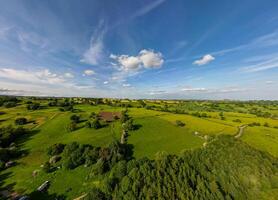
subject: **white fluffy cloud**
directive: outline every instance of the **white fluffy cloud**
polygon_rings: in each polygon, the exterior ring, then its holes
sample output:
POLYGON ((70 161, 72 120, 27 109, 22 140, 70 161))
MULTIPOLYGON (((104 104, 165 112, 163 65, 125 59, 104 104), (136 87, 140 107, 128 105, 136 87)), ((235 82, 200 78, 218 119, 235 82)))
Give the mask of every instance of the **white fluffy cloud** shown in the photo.
POLYGON ((66 73, 63 75, 67 78, 73 78, 75 76, 71 73, 66 73))
POLYGON ((128 71, 129 70, 136 70, 140 68, 140 67, 149 68, 157 68, 161 67, 164 61, 161 53, 159 52, 155 52, 152 50, 148 50, 142 49, 137 56, 121 55, 116 55, 112 54, 111 53, 110 58, 114 59, 118 63, 122 70, 128 71))
POLYGON ((117 56, 112 54, 110 57, 111 58, 116 60, 123 69, 124 70, 133 70, 138 69, 141 63, 140 59, 137 57, 133 56, 123 55, 117 56))
POLYGON ((108 81, 104 81, 103 84, 105 84, 105 85, 109 83, 108 81))
POLYGON ((155 53, 155 52, 151 50, 147 50, 143 49, 145 50, 141 50, 139 54, 139 58, 143 64, 145 66, 143 67, 150 68, 154 68, 159 67, 163 64, 164 60, 163 61, 162 54, 159 52, 155 53))
POLYGON ((208 54, 204 56, 200 59, 193 62, 193 64, 201 66, 202 65, 204 65, 209 63, 214 60, 215 60, 215 57, 211 56, 213 55, 208 54))
POLYGON ((92 70, 86 69, 88 70, 84 70, 84 74, 82 75, 85 75, 90 76, 95 74, 96 73, 92 70))

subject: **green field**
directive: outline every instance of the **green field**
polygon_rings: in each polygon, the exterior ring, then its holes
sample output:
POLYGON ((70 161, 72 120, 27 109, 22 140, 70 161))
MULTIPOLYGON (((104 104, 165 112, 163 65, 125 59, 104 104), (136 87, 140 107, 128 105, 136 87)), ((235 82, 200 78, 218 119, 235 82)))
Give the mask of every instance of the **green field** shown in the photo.
MULTIPOLYGON (((105 127, 96 130, 84 127, 85 122, 92 112, 109 111, 122 111, 124 108, 107 105, 100 105, 94 106, 87 104, 80 104, 75 106, 76 114, 80 115, 82 122, 78 124, 78 129, 72 132, 67 131, 67 127, 70 122, 70 117, 73 113, 68 111, 64 112, 59 111, 58 107, 46 107, 42 109, 34 111, 30 111, 26 109, 26 105, 24 104, 11 108, 0 108, 5 114, 0 115, 1 126, 6 126, 14 123, 15 118, 22 116, 27 118, 31 122, 23 126, 32 130, 32 132, 20 139, 18 143, 23 151, 27 151, 24 155, 16 160, 17 165, 1 172, 0 176, 4 177, 2 187, 11 187, 12 189, 21 193, 30 193, 46 180, 51 180, 51 185, 49 189, 49 193, 64 194, 68 200, 79 196, 84 193, 93 185, 98 184, 99 177, 88 177, 90 169, 83 166, 79 166, 73 170, 60 169, 52 173, 48 174, 42 171, 40 166, 49 159, 46 153, 47 148, 56 143, 61 143, 68 144, 74 141, 83 144, 88 144, 101 147, 106 146, 115 138, 119 140, 121 136, 121 124, 119 121, 111 122, 105 127), (38 171, 37 176, 32 176, 33 171, 38 171)), ((184 150, 188 150, 202 148, 208 139, 224 134, 229 135, 236 135, 238 131, 238 127, 242 125, 257 122, 261 124, 268 123, 269 127, 259 126, 245 128, 243 135, 240 139, 252 146, 260 150, 265 151, 276 157, 278 156, 278 129, 273 127, 278 126, 277 119, 258 117, 250 113, 224 112, 225 120, 219 119, 219 112, 211 111, 204 111, 212 117, 208 118, 202 118, 187 114, 175 114, 171 112, 166 112, 141 108, 133 107, 128 109, 128 113, 133 119, 137 129, 129 132, 127 143, 132 146, 133 154, 134 158, 141 158, 146 157, 153 159, 158 152, 166 152, 172 154, 178 154, 184 150), (175 124, 177 119, 185 123, 185 127, 179 127, 175 124), (234 122, 237 118, 242 122, 234 122)))

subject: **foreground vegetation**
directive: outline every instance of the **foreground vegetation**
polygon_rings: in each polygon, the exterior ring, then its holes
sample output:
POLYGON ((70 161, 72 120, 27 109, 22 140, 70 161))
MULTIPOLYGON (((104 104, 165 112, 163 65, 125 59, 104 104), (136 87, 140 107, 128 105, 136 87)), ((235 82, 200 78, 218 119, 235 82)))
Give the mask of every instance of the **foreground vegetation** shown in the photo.
POLYGON ((0 97, 0 191, 16 191, 15 195, 27 195, 33 199, 72 199, 82 195, 88 199, 223 199, 253 199, 258 196, 262 199, 275 199, 277 192, 278 121, 277 123, 278 105, 277 101, 257 101, 245 102, 223 101, 170 101, 67 98, 30 98, 0 97), (44 193, 35 191, 46 180, 50 181, 50 185, 44 193), (242 132, 238 136, 240 127, 243 127, 242 132))

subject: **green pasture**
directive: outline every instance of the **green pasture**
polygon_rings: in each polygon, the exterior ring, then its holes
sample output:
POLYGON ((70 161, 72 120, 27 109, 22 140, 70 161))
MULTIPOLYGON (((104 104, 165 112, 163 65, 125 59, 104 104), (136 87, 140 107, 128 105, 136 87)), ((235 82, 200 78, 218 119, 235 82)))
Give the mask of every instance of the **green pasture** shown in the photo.
MULTIPOLYGON (((42 183, 46 180, 51 180, 51 185, 48 193, 66 194, 67 199, 71 199, 80 195, 93 184, 97 184, 98 177, 88 178, 90 169, 82 166, 70 171, 61 169, 49 174, 42 172, 41 165, 49 159, 46 153, 46 149, 53 144, 58 143, 62 143, 66 144, 74 141, 84 144, 90 144, 96 146, 106 146, 115 138, 120 138, 121 134, 121 125, 119 121, 111 123, 107 126, 97 130, 84 127, 85 120, 89 117, 92 112, 109 111, 122 111, 123 108, 104 105, 95 106, 82 104, 75 106, 76 110, 75 114, 80 115, 83 122, 78 124, 78 130, 71 132, 67 132, 67 127, 70 122, 70 116, 74 113, 59 111, 58 107, 50 107, 34 111, 28 111, 25 104, 12 108, 0 108, 6 114, 0 115, 0 126, 5 126, 10 124, 14 125, 14 120, 18 117, 25 117, 31 122, 25 126, 32 129, 32 133, 26 136, 19 141, 22 150, 26 151, 25 155, 17 160, 17 165, 2 172, 0 174, 4 181, 4 186, 9 186, 18 191, 29 193, 33 191, 42 183), (33 178, 32 173, 37 170, 39 174, 33 178)), ((133 146, 134 157, 139 158, 145 157, 154 158, 155 154, 160 151, 165 151, 171 154, 177 154, 184 150, 194 149, 202 147, 205 141, 202 136, 214 136, 222 134, 236 135, 240 125, 248 124, 253 122, 268 123, 271 127, 249 127, 245 129, 241 139, 256 148, 270 153, 275 156, 278 156, 278 129, 273 127, 278 125, 277 120, 273 119, 256 117, 256 115, 233 112, 224 112, 225 120, 219 119, 219 112, 205 112, 212 118, 199 118, 191 115, 179 114, 149 110, 142 108, 128 108, 128 114, 133 118, 137 129, 133 131, 129 132, 128 143, 133 146), (175 123, 177 119, 185 123, 185 127, 178 127, 175 123), (233 121, 240 118, 240 123, 233 121), (198 131, 198 135, 194 134, 198 131)))

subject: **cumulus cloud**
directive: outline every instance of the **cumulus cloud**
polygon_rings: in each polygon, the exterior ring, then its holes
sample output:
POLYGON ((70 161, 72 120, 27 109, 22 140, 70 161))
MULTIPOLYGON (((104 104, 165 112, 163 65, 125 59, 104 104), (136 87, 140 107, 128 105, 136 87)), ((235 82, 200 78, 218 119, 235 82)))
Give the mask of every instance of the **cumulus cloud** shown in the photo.
POLYGON ((116 55, 112 54, 111 53, 110 58, 115 60, 118 64, 119 65, 121 70, 126 70, 124 71, 132 70, 136 70, 142 67, 147 68, 157 68, 161 67, 164 61, 163 58, 162 54, 159 52, 155 52, 152 50, 150 50, 142 49, 137 56, 121 55, 116 55))
POLYGON ((122 68, 124 70, 135 70, 139 68, 141 63, 140 59, 136 56, 137 57, 133 56, 123 55, 117 56, 112 54, 110 57, 111 58, 116 60, 122 68))
POLYGON ((104 81, 103 84, 105 84, 105 85, 109 83, 108 81, 104 81))
POLYGON ((90 76, 95 74, 96 73, 92 70, 86 69, 88 70, 84 70, 84 74, 82 75, 87 76, 85 75, 90 76))
POLYGON ((71 73, 66 73, 63 75, 67 78, 73 78, 75 76, 71 73))
POLYGON ((200 59, 193 62, 193 64, 200 66, 203 65, 207 64, 216 59, 214 58, 216 57, 211 56, 213 55, 208 54, 204 56, 200 59))
POLYGON ((143 49, 145 50, 141 50, 139 54, 139 58, 143 64, 144 67, 149 68, 158 68, 162 65, 164 61, 160 52, 155 53, 153 50, 147 50, 143 49))

